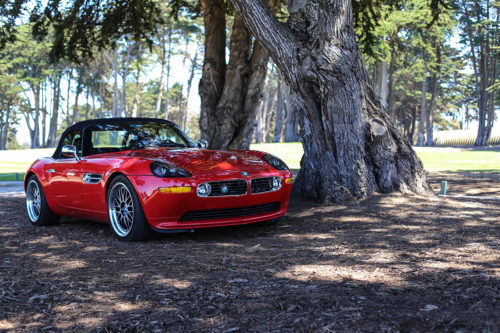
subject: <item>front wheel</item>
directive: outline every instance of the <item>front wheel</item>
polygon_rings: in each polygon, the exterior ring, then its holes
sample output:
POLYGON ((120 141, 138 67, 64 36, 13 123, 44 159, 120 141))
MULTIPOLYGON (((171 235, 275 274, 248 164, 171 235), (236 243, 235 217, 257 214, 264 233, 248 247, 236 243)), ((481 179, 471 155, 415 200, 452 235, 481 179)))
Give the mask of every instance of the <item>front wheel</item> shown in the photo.
POLYGON ((36 176, 32 175, 28 180, 26 188, 26 206, 29 219, 32 224, 38 226, 44 226, 56 224, 59 222, 60 217, 53 213, 50 209, 48 205, 41 185, 36 176))
POLYGON ((151 235, 152 231, 147 221, 138 197, 130 181, 124 176, 119 175, 115 178, 110 185, 107 198, 108 214, 111 227, 117 238, 124 241, 140 241, 149 239, 151 235))

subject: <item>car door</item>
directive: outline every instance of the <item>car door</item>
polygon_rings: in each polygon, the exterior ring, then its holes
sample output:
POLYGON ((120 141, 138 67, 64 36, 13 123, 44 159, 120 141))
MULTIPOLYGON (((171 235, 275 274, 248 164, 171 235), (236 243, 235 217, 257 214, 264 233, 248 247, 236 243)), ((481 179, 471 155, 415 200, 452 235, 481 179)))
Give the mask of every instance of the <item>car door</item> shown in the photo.
MULTIPOLYGON (((83 170, 82 169, 82 160, 65 157, 61 156, 55 156, 53 163, 48 163, 45 167, 48 181, 49 191, 58 204, 62 207, 75 209, 76 208, 81 208, 83 200, 82 185, 83 170)), ((81 157, 82 137, 82 132, 79 130, 77 131, 68 132, 63 139, 63 145, 75 145, 81 157)))

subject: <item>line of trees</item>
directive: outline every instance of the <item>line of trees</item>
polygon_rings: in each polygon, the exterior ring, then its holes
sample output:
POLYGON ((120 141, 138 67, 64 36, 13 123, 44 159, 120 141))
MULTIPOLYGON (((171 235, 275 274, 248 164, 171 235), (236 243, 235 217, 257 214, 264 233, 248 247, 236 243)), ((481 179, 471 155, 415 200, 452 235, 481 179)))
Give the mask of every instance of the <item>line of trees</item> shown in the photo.
POLYGON ((486 144, 494 123, 499 97, 497 75, 499 2, 490 0, 454 1, 434 0, 379 1, 351 0, 165 0, 122 1, 118 3, 76 2, 67 7, 53 1, 32 9, 29 23, 16 27, 29 0, 7 0, 0 12, 3 24, 0 28, 2 79, 0 147, 5 147, 13 127, 23 120, 29 128, 32 147, 54 145, 62 120, 69 124, 81 119, 106 116, 150 116, 168 118, 196 132, 195 118, 188 115, 187 101, 197 75, 201 75, 198 88, 200 97, 199 134, 214 149, 248 148, 251 142, 301 140, 305 151, 295 189, 319 201, 340 201, 369 195, 375 191, 387 192, 402 190, 422 193, 428 189, 423 169, 410 144, 433 145, 433 129, 457 128, 476 118, 479 124, 477 145, 486 144), (180 67, 185 71, 182 82, 171 82, 173 72, 180 67), (172 62, 180 54, 185 65, 172 68, 172 62), (462 40, 452 40, 457 30, 462 40))
MULTIPOLYGON (((37 40, 31 35, 32 25, 19 27, 16 41, 7 44, 0 52, 0 74, 1 78, 0 149, 6 149, 9 139, 15 141, 16 126, 23 125, 29 128, 31 148, 54 146, 63 121, 67 126, 81 119, 111 116, 150 116, 168 118, 177 122, 185 129, 188 124, 187 102, 196 85, 195 78, 202 74, 200 85, 201 105, 201 136, 209 141, 214 148, 248 148, 252 139, 258 142, 299 141, 298 122, 288 87, 263 48, 252 38, 241 17, 230 11, 227 3, 206 0, 175 18, 170 7, 162 3, 161 14, 164 19, 150 45, 124 37, 115 42, 114 47, 95 51, 94 57, 84 57, 78 62, 63 60, 53 63, 50 58, 52 43, 50 36, 37 40), (171 82, 172 58, 179 55, 183 57, 186 82, 171 82), (204 21, 190 17, 206 13, 204 21), (227 25, 231 27, 231 37, 226 39, 227 25), (210 38, 204 40, 203 31, 210 32, 210 38), (226 64, 225 50, 229 50, 229 63, 226 64), (214 74, 219 67, 219 71, 225 75, 214 74)), ((393 121, 408 140, 418 145, 433 145, 433 130, 466 128, 474 118, 479 124, 476 145, 486 145, 490 136, 499 102, 498 63, 498 3, 489 0, 459 1, 442 12, 438 24, 432 24, 432 12, 425 0, 412 0, 402 4, 398 11, 382 6, 383 13, 371 37, 376 41, 363 49, 363 56, 377 94, 393 121), (450 43, 458 28, 460 40, 450 43)), ((283 14, 285 7, 279 1, 269 1, 273 12, 283 14)), ((199 136, 195 117, 189 130, 199 136)), ((356 31, 358 38, 364 37, 361 25, 356 31)))
POLYGON ((196 83, 194 78, 201 70, 202 38, 199 21, 182 18, 176 20, 170 18, 166 7, 165 14, 170 23, 164 26, 151 45, 125 37, 116 41, 112 47, 95 51, 92 57, 83 57, 77 62, 60 59, 54 62, 50 57, 53 41, 50 35, 42 39, 34 38, 31 32, 34 26, 28 24, 18 27, 15 41, 7 43, 0 51, 0 149, 6 149, 10 140, 12 148, 18 146, 16 139, 16 126, 27 126, 31 148, 52 147, 57 143, 58 137, 64 128, 80 120, 103 117, 160 117, 174 121, 185 129, 189 128, 193 135, 199 136, 198 117, 188 113, 188 100, 194 89, 196 83), (172 57, 182 60, 182 70, 188 73, 183 82, 171 82, 172 57))

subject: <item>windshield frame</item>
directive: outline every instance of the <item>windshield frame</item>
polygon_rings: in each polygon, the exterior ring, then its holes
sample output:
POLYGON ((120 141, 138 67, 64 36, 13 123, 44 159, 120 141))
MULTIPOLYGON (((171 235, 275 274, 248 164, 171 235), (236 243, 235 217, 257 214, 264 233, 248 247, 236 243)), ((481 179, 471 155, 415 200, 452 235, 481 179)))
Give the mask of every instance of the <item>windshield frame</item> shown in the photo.
POLYGON ((138 121, 128 121, 99 124, 93 124, 85 128, 83 132, 83 156, 89 156, 113 152, 120 152, 141 149, 145 149, 149 147, 154 147, 159 148, 170 147, 178 149, 187 148, 196 148, 195 143, 176 125, 171 123, 143 120, 138 121), (182 147, 179 145, 140 145, 133 147, 132 146, 116 147, 100 150, 92 149, 92 133, 97 131, 116 130, 122 129, 126 131, 128 136, 132 131, 135 126, 146 125, 148 124, 162 128, 166 128, 173 129, 178 136, 185 142, 186 146, 182 147))

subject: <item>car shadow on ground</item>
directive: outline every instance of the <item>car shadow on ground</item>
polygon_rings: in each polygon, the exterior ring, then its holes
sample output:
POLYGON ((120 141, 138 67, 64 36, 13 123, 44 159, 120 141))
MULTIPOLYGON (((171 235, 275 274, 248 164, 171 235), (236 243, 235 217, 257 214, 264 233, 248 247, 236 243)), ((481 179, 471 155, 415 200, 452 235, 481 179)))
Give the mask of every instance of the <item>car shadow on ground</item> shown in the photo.
POLYGON ((280 222, 201 230, 191 233, 158 235, 150 242, 124 243, 115 239, 107 225, 86 221, 65 219, 57 226, 35 228, 28 224, 22 199, 8 199, 0 201, 0 243, 0 329, 35 330, 112 331, 122 330, 145 331, 315 331, 454 331, 458 330, 495 331, 500 328, 499 275, 498 259, 500 255, 500 210, 497 205, 480 202, 445 199, 434 197, 404 197, 400 195, 379 196, 343 205, 324 205, 293 199, 288 213, 280 222))

